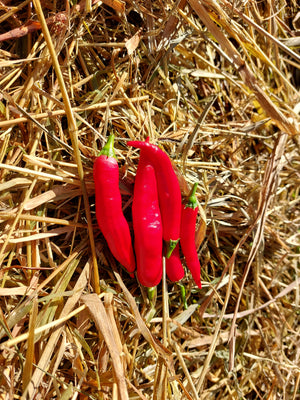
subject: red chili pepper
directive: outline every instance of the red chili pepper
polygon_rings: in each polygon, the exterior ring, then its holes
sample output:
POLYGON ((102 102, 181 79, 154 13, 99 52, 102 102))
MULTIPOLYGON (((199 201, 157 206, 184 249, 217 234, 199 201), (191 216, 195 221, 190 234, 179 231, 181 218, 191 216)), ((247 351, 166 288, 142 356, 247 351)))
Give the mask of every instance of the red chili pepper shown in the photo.
POLYGON ((179 244, 180 243, 178 243, 169 258, 166 258, 166 273, 168 277, 172 282, 176 282, 181 280, 184 276, 184 270, 180 259, 179 244))
POLYGON ((181 225, 180 242, 182 251, 185 258, 186 264, 191 273, 193 278, 195 282, 200 289, 202 287, 200 278, 201 270, 200 262, 198 256, 195 243, 195 232, 197 215, 198 211, 197 200, 195 194, 197 187, 198 183, 195 183, 192 190, 191 194, 186 205, 182 204, 181 225))
POLYGON ((135 261, 129 227, 122 210, 122 201, 119 186, 119 171, 118 164, 113 146, 114 142, 114 135, 110 135, 107 142, 100 153, 100 156, 95 160, 94 165, 93 172, 95 187, 96 213, 98 224, 104 236, 113 255, 131 274, 135 270, 135 261))
POLYGON ((179 183, 170 159, 166 153, 157 146, 149 143, 148 141, 129 141, 128 145, 133 147, 142 149, 144 152, 144 156, 149 164, 150 164, 154 167, 157 183, 159 202, 161 212, 163 227, 163 238, 167 245, 167 251, 166 256, 169 257, 176 246, 180 236, 181 202, 181 193, 179 183))
POLYGON ((147 162, 144 156, 144 149, 141 152, 135 180, 133 201, 132 208, 133 225, 135 238, 135 248, 137 268, 137 275, 141 284, 147 287, 154 287, 160 283, 162 276, 162 246, 163 242, 162 235, 162 224, 159 206, 156 180, 154 168, 147 162))

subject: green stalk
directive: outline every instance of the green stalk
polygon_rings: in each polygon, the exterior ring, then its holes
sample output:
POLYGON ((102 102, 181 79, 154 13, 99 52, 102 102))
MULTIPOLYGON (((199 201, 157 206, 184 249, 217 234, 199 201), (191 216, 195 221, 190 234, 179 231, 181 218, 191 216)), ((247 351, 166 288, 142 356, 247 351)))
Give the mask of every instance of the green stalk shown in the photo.
POLYGON ((115 135, 111 134, 108 139, 106 143, 99 154, 99 156, 104 155, 108 157, 115 158, 115 159, 117 158, 115 153, 114 146, 114 136, 115 135))
POLYGON ((186 293, 185 286, 183 284, 179 283, 177 283, 180 289, 181 297, 184 309, 186 310, 188 307, 188 305, 186 299, 186 293))
POLYGON ((197 189, 198 183, 199 182, 195 183, 194 184, 192 190, 190 194, 187 202, 185 206, 185 208, 190 208, 194 209, 198 206, 197 202, 197 198, 195 194, 197 189))
POLYGON ((176 246, 179 241, 179 239, 175 240, 170 239, 166 244, 166 258, 169 258, 171 255, 176 246))

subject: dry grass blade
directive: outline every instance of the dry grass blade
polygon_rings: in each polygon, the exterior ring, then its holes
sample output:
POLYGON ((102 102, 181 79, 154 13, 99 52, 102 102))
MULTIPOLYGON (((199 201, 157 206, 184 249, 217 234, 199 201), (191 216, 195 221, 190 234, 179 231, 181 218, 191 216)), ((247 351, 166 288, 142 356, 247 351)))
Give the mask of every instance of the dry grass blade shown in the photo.
POLYGON ((189 0, 189 2, 199 17, 206 25, 212 35, 216 38, 220 45, 228 54, 232 63, 235 65, 246 85, 252 90, 261 106, 263 107, 267 115, 268 115, 277 123, 279 128, 288 133, 294 136, 297 132, 297 129, 281 112, 264 92, 250 69, 246 63, 242 59, 232 44, 220 30, 210 17, 205 7, 197 0, 189 0))
POLYGON ((120 350, 117 337, 115 337, 113 333, 115 332, 114 325, 112 326, 111 322, 106 313, 105 308, 103 304, 101 299, 95 294, 90 294, 82 297, 82 301, 86 304, 96 325, 99 332, 103 336, 105 343, 108 348, 112 361, 113 368, 117 386, 119 399, 129 399, 124 371, 122 364, 120 350))
MULTIPOLYGON (((57 343, 61 335, 63 330, 65 329, 65 325, 63 325, 56 329, 51 335, 48 340, 38 364, 27 387, 27 391, 29 399, 34 399, 36 394, 36 388, 38 388, 42 379, 43 379, 44 374, 48 371, 48 367, 52 356, 55 351, 57 343)), ((86 285, 89 278, 89 274, 90 264, 86 264, 74 288, 74 295, 68 299, 61 312, 60 317, 62 318, 70 313, 78 301, 86 285)))
MULTIPOLYGON (((239 16, 250 24, 257 30, 265 36, 275 43, 280 47, 288 54, 293 58, 299 63, 300 63, 300 56, 289 48, 285 44, 278 40, 272 35, 251 19, 246 15, 238 10, 238 9, 234 8, 234 12, 238 14, 239 16)), ((222 0, 223 3, 227 5, 228 9, 232 7, 232 4, 228 3, 226 0, 222 0)))
MULTIPOLYGON (((86 305, 83 305, 72 311, 65 316, 61 318, 59 318, 54 321, 34 329, 34 334, 36 337, 40 337, 43 333, 48 331, 61 325, 65 323, 73 317, 80 313, 86 309, 86 305)), ((7 349, 7 348, 15 346, 25 340, 28 340, 31 334, 31 332, 27 332, 26 334, 20 335, 1 344, 0 348, 3 349, 7 349)), ((69 293, 64 293, 65 296, 69 293)), ((16 293, 19 294, 25 294, 23 293, 16 293)), ((70 294, 73 295, 73 292, 70 294)))
POLYGON ((283 166, 282 158, 284 153, 287 138, 287 134, 281 134, 279 137, 269 161, 267 163, 263 182, 262 183, 262 187, 255 225, 256 230, 251 250, 245 268, 241 284, 240 291, 237 301, 230 331, 229 342, 230 349, 229 370, 232 371, 234 367, 234 359, 236 319, 244 286, 252 264, 255 256, 257 253, 263 239, 264 229, 265 224, 270 202, 279 182, 279 173, 283 166))
POLYGON ((31 316, 29 322, 29 327, 27 345, 27 349, 25 361, 22 382, 23 380, 23 390, 26 391, 31 379, 33 367, 34 357, 34 329, 38 312, 38 305, 36 299, 33 299, 33 306, 31 312, 31 316))
POLYGON ((198 131, 203 122, 204 122, 205 118, 209 112, 209 111, 213 104, 216 99, 216 95, 207 104, 204 109, 198 120, 196 125, 193 131, 189 136, 188 141, 184 148, 184 150, 182 156, 182 163, 183 171, 185 171, 185 166, 188 152, 190 151, 193 146, 197 136, 198 131))
POLYGON ((167 398, 167 376, 168 372, 163 358, 159 356, 156 366, 155 375, 155 379, 153 387, 153 400, 166 400, 167 398))
MULTIPOLYGON (((86 112, 95 110, 100 109, 105 109, 108 105, 112 106, 110 107, 122 105, 125 101, 124 99, 119 99, 117 100, 111 101, 95 104, 89 106, 85 106, 77 107, 72 108, 72 112, 76 113, 77 112, 86 112)), ((66 114, 66 110, 56 110, 48 112, 34 114, 34 120, 46 119, 50 117, 62 116, 66 114)), ((27 122, 28 118, 24 117, 14 118, 4 121, 0 121, 0 128, 6 128, 26 122, 27 122)), ((130 99, 132 103, 143 101, 149 99, 148 95, 141 96, 135 97, 130 99)))
POLYGON ((194 398, 194 400, 198 399, 198 393, 194 385, 194 383, 191 377, 188 369, 181 354, 181 351, 177 343, 174 344, 174 345, 176 353, 180 362, 180 364, 183 369, 184 373, 188 380, 190 386, 192 390, 194 398))
POLYGON ((11 226, 9 231, 4 240, 4 242, 0 249, 0 263, 6 250, 10 239, 14 231, 19 219, 19 217, 22 213, 25 206, 26 201, 30 198, 32 192, 37 182, 37 181, 36 177, 32 182, 32 183, 29 189, 26 193, 25 201, 23 203, 20 207, 16 216, 11 226))
POLYGON ((229 282, 227 288, 223 306, 218 320, 215 327, 214 333, 211 344, 209 348, 208 353, 205 359, 196 388, 198 393, 202 392, 204 381, 207 375, 211 361, 214 355, 217 346, 223 320, 230 298, 231 291, 234 277, 233 276, 233 270, 234 264, 232 263, 229 270, 229 282))
POLYGON ((88 196, 84 179, 84 173, 78 145, 78 132, 68 93, 66 88, 61 70, 48 28, 46 22, 41 5, 39 0, 34 0, 34 5, 41 23, 43 33, 49 49, 54 67, 58 80, 62 94, 69 126, 69 131, 71 139, 75 158, 78 170, 78 174, 81 184, 82 189, 86 215, 88 224, 88 229, 93 262, 94 282, 94 286, 96 293, 100 294, 99 280, 98 265, 96 256, 93 231, 92 226, 92 222, 89 204, 88 196))
POLYGON ((119 274, 115 273, 117 280, 121 287, 132 310, 138 327, 140 332, 157 354, 161 355, 162 359, 165 359, 168 353, 165 349, 156 342, 150 332, 140 314, 136 305, 135 300, 130 293, 123 282, 119 274))

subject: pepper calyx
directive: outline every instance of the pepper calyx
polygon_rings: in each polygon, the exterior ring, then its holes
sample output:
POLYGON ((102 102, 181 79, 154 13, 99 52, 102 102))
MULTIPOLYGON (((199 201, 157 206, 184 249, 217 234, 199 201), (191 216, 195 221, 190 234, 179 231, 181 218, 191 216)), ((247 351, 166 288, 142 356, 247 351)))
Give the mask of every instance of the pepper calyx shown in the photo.
POLYGON ((179 241, 179 239, 175 240, 171 239, 167 242, 166 247, 166 258, 170 258, 171 255, 176 246, 179 241))
POLYGON ((99 154, 99 156, 104 155, 108 157, 115 158, 115 159, 117 158, 115 153, 114 146, 114 138, 115 138, 114 134, 111 134, 108 138, 107 142, 106 143, 103 147, 99 154))
POLYGON ((190 208, 194 209, 198 206, 197 202, 197 198, 195 194, 197 189, 198 183, 197 181, 196 183, 194 183, 193 187, 189 196, 188 199, 187 203, 185 204, 185 208, 190 208))

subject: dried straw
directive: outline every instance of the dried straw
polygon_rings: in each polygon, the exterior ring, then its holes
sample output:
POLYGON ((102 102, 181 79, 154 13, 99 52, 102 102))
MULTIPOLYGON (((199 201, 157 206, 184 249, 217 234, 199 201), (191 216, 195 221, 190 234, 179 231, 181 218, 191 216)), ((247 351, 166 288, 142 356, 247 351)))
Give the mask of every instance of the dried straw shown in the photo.
POLYGON ((82 0, 78 3, 35 0, 29 1, 4 2, 0 19, 0 225, 0 398, 7 399, 194 399, 298 399, 300 386, 299 317, 300 294, 299 285, 299 164, 299 31, 296 2, 239 2, 196 0, 138 2, 115 0, 82 0), (128 139, 144 139, 148 136, 168 153, 177 171, 184 196, 194 182, 199 182, 197 194, 200 209, 196 242, 201 263, 203 288, 198 290, 188 270, 180 285, 164 278, 153 299, 149 299, 147 291, 114 260, 96 224, 92 170, 93 162, 109 133, 115 134, 124 212, 131 226, 131 208, 134 180, 139 154, 126 145, 128 139))

